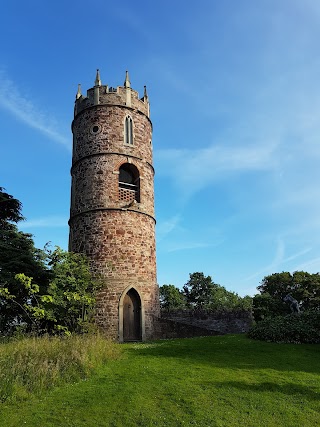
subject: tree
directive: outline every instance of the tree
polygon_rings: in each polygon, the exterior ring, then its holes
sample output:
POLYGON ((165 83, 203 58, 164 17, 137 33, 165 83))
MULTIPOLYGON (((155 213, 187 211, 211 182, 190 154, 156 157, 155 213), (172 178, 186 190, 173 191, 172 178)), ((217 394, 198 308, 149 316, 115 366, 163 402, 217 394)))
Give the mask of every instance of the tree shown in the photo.
POLYGON ((20 288, 24 290, 26 297, 23 301, 17 299, 16 295, 7 288, 0 289, 0 296, 15 307, 15 325, 24 325, 26 332, 31 330, 37 333, 54 333, 59 332, 70 333, 75 332, 79 333, 84 331, 92 319, 93 309, 94 311, 96 293, 101 285, 97 280, 93 280, 90 270, 88 259, 83 255, 64 251, 57 246, 56 249, 48 252, 48 266, 50 266, 50 280, 46 288, 41 289, 33 280, 33 278, 21 273, 15 275, 15 279, 20 288), (20 319, 19 323, 16 319, 20 319))
POLYGON ((288 272, 276 273, 264 277, 261 283, 258 287, 260 294, 255 295, 253 299, 253 306, 254 316, 256 320, 260 320, 266 317, 270 317, 280 315, 285 315, 290 313, 290 306, 283 301, 285 296, 289 294, 299 302, 302 310, 320 310, 320 277, 319 273, 313 274, 301 271, 297 271, 292 274, 288 272))
POLYGON ((102 282, 98 279, 93 279, 90 269, 89 260, 84 254, 80 254, 64 251, 58 247, 49 255, 49 265, 51 269, 52 278, 48 287, 48 295, 52 297, 48 302, 48 307, 50 311, 50 318, 54 320, 56 330, 58 324, 60 329, 62 328, 71 332, 82 332, 84 326, 92 320, 94 310, 96 302, 96 296, 97 292, 102 286, 102 282))
POLYGON ((29 319, 25 311, 18 309, 18 307, 24 307, 29 298, 29 294, 26 288, 22 286, 16 278, 17 274, 25 274, 34 278, 34 281, 41 287, 45 288, 48 282, 48 272, 44 260, 44 252, 35 248, 31 235, 18 230, 16 223, 23 219, 21 212, 22 205, 19 201, 5 191, 0 186, 0 330, 8 330, 12 325, 16 325, 24 322, 28 323, 29 319), (15 297, 10 299, 4 296, 9 294, 15 297))
POLYGON ((214 285, 210 276, 205 277, 202 272, 197 272, 189 274, 190 278, 188 282, 183 286, 183 294, 185 295, 188 306, 190 307, 199 309, 208 308, 212 299, 213 293, 214 285))
POLYGON ((282 314, 288 314, 287 308, 283 302, 277 298, 273 298, 270 294, 266 292, 267 293, 258 294, 253 297, 253 314, 255 321, 259 321, 271 316, 282 314))
POLYGON ((199 272, 189 274, 190 278, 187 283, 183 287, 183 292, 186 298, 187 303, 189 307, 199 309, 208 307, 212 298, 214 285, 210 276, 205 277, 203 273, 197 273, 199 272))
POLYGON ((160 302, 161 308, 167 310, 172 311, 170 310, 180 309, 185 307, 185 299, 182 293, 178 288, 171 284, 167 285, 166 284, 162 286, 161 286, 159 290, 160 290, 160 302))
POLYGON ((23 325, 26 331, 51 332, 62 330, 66 332, 81 332, 86 322, 90 320, 95 304, 95 295, 100 286, 99 281, 93 279, 90 272, 89 263, 85 256, 64 251, 57 247, 52 251, 47 247, 43 250, 36 249, 31 235, 19 231, 15 223, 23 219, 21 212, 22 204, 0 188, 0 331, 8 335, 16 328, 23 325))
POLYGON ((237 309, 251 310, 252 304, 252 298, 248 296, 241 298, 240 296, 233 292, 228 291, 222 286, 213 282, 211 276, 205 277, 203 273, 197 272, 191 274, 188 282, 183 287, 183 295, 185 296, 187 304, 190 307, 198 309, 225 310, 229 310, 229 311, 237 309))
POLYGON ((21 213, 22 205, 20 201, 16 199, 11 195, 5 192, 5 189, 2 187, 0 187, 0 226, 1 228, 5 227, 8 223, 12 222, 16 223, 24 219, 21 213))

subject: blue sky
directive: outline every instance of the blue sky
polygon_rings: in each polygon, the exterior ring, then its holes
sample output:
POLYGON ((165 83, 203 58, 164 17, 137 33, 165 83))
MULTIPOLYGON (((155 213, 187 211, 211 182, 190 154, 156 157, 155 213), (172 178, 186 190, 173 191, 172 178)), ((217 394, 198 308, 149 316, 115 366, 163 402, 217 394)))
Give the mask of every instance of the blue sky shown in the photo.
POLYGON ((75 1, 10 0, 2 5, 0 36, 0 102, 1 156, 0 185, 23 202, 23 213, 27 219, 19 228, 33 234, 36 246, 41 247, 48 241, 67 249, 70 192, 71 136, 70 127, 77 84, 81 82, 83 91, 93 86, 96 68, 100 68, 102 83, 114 86, 123 85, 125 71, 129 69, 132 87, 143 94, 143 85, 147 85, 154 128, 153 141, 154 148, 157 233, 158 283, 182 286, 192 272, 199 271, 212 276, 214 281, 241 295, 253 294, 263 277, 274 272, 304 270, 312 273, 320 271, 320 200, 319 195, 320 161, 320 3, 315 0, 223 0, 137 2, 75 1))

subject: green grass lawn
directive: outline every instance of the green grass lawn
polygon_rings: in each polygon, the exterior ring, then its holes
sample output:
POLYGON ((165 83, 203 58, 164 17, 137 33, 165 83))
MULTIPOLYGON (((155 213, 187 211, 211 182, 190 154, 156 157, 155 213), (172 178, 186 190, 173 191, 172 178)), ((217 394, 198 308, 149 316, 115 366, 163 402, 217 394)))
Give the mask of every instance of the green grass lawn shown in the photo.
POLYGON ((0 409, 0 426, 8 427, 19 426, 45 427, 50 426, 76 427, 87 426, 231 426, 292 426, 312 427, 320 425, 320 346, 265 343, 251 340, 241 335, 234 335, 120 345, 123 355, 116 360, 109 361, 87 380, 59 387, 33 398, 13 404, 1 404, 0 409))

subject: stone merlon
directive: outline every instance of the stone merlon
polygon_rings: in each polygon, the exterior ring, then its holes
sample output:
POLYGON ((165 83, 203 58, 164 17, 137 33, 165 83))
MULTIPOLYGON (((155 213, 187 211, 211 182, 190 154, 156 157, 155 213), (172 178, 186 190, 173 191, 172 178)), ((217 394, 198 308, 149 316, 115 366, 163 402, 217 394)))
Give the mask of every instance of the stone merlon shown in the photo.
POLYGON ((98 104, 101 105, 111 105, 124 106, 128 108, 132 108, 134 110, 138 110, 149 118, 150 116, 150 112, 149 99, 145 87, 144 88, 144 94, 142 98, 139 98, 139 93, 131 88, 128 71, 126 74, 126 78, 123 86, 118 86, 115 88, 104 85, 101 84, 100 73, 98 69, 95 82, 95 86, 87 90, 87 95, 86 97, 82 95, 79 88, 76 97, 74 115, 75 116, 84 110, 98 104), (128 96, 128 91, 129 93, 129 99, 128 96))

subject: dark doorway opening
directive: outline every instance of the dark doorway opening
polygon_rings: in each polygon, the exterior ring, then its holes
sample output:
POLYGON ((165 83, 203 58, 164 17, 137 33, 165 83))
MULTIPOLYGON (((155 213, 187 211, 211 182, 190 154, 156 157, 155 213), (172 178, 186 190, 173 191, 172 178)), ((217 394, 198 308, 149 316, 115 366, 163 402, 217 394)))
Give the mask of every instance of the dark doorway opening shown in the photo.
POLYGON ((141 328, 141 301, 139 295, 136 290, 130 289, 125 296, 123 302, 123 341, 139 341, 142 339, 141 328))
POLYGON ((129 202, 135 200, 140 204, 140 178, 138 169, 133 164, 125 163, 120 166, 119 171, 119 201, 125 201, 129 202))

